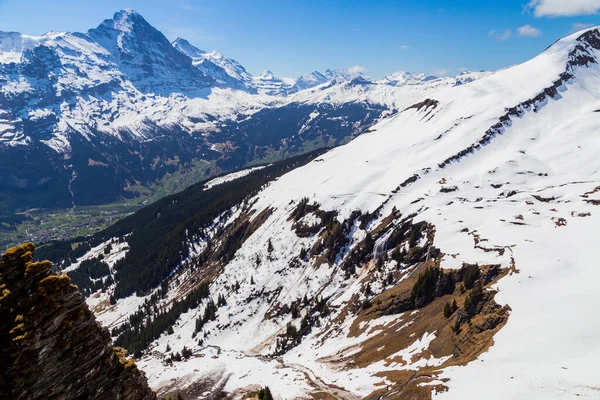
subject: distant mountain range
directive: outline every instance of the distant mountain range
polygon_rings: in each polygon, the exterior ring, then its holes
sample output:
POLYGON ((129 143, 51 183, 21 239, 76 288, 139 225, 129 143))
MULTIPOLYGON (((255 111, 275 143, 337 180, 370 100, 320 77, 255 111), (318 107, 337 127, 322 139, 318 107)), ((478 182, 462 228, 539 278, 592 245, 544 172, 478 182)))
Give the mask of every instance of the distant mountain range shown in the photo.
POLYGON ((426 93, 467 82, 488 73, 471 73, 452 78, 439 78, 418 74, 398 73, 378 81, 339 69, 307 74, 295 79, 277 78, 270 70, 254 77, 239 63, 219 53, 202 51, 180 37, 172 43, 135 11, 124 9, 86 33, 50 32, 41 36, 0 32, 0 184, 4 189, 0 194, 0 210, 6 212, 33 207, 65 207, 103 203, 134 196, 167 173, 185 171, 202 161, 207 175, 237 168, 254 161, 278 159, 318 147, 336 145, 363 132, 383 115, 395 112, 426 93))

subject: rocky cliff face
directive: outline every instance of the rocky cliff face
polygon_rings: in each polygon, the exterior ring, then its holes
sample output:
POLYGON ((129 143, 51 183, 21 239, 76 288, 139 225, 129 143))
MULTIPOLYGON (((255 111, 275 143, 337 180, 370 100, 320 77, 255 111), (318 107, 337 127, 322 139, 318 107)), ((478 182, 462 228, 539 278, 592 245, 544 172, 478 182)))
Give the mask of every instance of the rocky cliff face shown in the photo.
POLYGON ((37 262, 33 260, 34 244, 28 243, 7 251, 0 262, 0 360, 0 399, 128 399, 145 400, 156 399, 156 395, 148 386, 144 375, 137 368, 134 362, 126 358, 124 351, 112 346, 109 332, 98 324, 86 304, 83 297, 67 276, 51 275, 51 263, 47 261, 37 262))

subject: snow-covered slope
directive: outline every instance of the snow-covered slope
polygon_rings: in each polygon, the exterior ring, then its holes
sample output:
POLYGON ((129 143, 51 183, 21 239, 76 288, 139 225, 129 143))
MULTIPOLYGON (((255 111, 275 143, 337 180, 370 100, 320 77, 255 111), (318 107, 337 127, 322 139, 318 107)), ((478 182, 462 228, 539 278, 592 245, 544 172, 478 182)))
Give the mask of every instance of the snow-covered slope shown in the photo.
MULTIPOLYGON (((274 181, 211 228, 207 245, 193 244, 203 256, 183 263, 170 283, 171 295, 184 293, 192 282, 210 281, 210 297, 219 304, 214 315, 199 326, 194 322, 206 314, 208 299, 179 317, 171 335, 163 334, 138 361, 154 387, 165 393, 175 388, 186 390, 201 381, 231 392, 246 393, 267 384, 279 399, 318 396, 342 398, 400 398, 408 393, 424 395, 432 390, 441 399, 462 399, 485 393, 486 398, 570 399, 599 397, 596 368, 600 322, 596 317, 600 272, 595 266, 595 242, 599 232, 600 164, 596 153, 600 142, 594 133, 600 129, 600 30, 595 28, 566 37, 530 61, 464 85, 453 85, 428 93, 372 127, 369 132, 274 181), (232 259, 222 262, 210 256, 242 227, 250 227, 232 259), (435 264, 442 268, 430 298, 422 302, 418 283, 435 264), (179 353, 185 345, 196 356, 171 363, 167 347, 179 353), (477 270, 476 286, 466 278, 466 268, 477 270), (458 275, 460 283, 446 290, 458 275), (456 300, 457 311, 449 305, 456 300)), ((317 97, 331 89, 317 86, 310 95, 317 97)), ((348 82, 347 94, 357 90, 348 82)), ((131 300, 118 301, 117 308, 131 300)))

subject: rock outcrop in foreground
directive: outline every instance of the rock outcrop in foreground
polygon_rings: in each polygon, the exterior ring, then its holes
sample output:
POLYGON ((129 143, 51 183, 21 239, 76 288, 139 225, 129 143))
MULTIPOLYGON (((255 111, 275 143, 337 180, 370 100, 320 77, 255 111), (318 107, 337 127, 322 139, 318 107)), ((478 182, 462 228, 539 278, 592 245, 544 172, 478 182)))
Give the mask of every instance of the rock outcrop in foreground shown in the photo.
POLYGON ((83 297, 67 276, 51 275, 51 263, 47 261, 36 262, 33 258, 34 244, 28 243, 11 249, 4 253, 0 262, 0 361, 0 399, 131 399, 142 400, 156 399, 156 395, 148 386, 145 376, 137 368, 134 362, 125 358, 124 351, 113 348, 109 332, 98 324, 86 304, 83 297))

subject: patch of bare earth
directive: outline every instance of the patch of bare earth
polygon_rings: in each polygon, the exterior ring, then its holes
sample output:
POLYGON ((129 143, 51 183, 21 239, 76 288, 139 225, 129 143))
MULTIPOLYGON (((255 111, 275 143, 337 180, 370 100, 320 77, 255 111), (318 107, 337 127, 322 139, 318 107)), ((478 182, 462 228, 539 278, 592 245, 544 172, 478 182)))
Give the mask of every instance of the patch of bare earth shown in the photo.
POLYGON ((494 300, 496 292, 490 287, 510 271, 494 266, 479 266, 479 277, 475 282, 472 289, 466 289, 461 281, 467 268, 451 271, 441 270, 441 274, 454 277, 458 282, 453 292, 435 298, 421 308, 411 307, 411 292, 419 277, 426 269, 434 267, 437 261, 430 260, 422 264, 405 279, 371 300, 371 306, 359 313, 350 330, 350 337, 356 337, 368 332, 371 337, 361 344, 361 350, 350 357, 320 360, 335 367, 350 369, 367 367, 382 360, 387 367, 396 363, 398 369, 376 373, 384 382, 381 387, 366 398, 369 399, 431 399, 433 393, 448 390, 439 376, 443 368, 458 365, 464 365, 474 360, 493 345, 493 336, 507 323, 510 307, 498 305, 494 300), (427 334, 437 335, 427 348, 411 356, 411 361, 407 362, 397 354, 427 334), (392 322, 376 325, 371 322, 381 317, 395 314, 399 317, 392 322), (412 367, 419 359, 440 360, 439 366, 432 365, 412 367), (472 299, 467 299, 478 286, 482 291, 474 308, 472 299), (450 315, 444 316, 444 307, 455 302, 457 307, 450 315))

